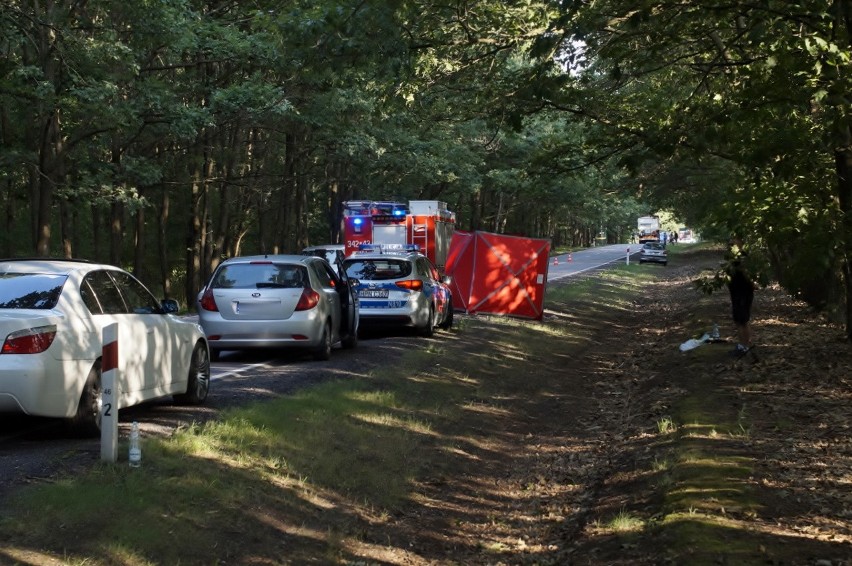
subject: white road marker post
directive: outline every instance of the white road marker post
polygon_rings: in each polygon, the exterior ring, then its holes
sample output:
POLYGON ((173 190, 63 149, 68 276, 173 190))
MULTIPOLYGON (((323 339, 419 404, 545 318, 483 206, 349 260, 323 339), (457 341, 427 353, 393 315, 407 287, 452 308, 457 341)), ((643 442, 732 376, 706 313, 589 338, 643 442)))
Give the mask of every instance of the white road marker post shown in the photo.
POLYGON ((629 246, 626 250, 626 265, 629 265, 630 263, 630 250, 629 246))
POLYGON ((101 404, 100 408, 101 432, 101 460, 115 462, 117 457, 118 431, 118 404, 120 397, 118 373, 118 323, 113 323, 103 328, 103 338, 101 372, 101 404))

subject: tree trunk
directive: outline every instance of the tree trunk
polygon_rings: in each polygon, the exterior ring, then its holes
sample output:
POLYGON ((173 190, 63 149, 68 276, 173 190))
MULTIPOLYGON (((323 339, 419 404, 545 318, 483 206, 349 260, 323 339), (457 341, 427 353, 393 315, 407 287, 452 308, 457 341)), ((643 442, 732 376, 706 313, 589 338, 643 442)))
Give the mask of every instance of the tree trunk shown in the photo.
POLYGON ((843 228, 842 270, 845 290, 845 318, 847 339, 852 340, 852 130, 846 127, 844 145, 835 150, 835 161, 838 180, 838 198, 843 228))
MULTIPOLYGON (((842 259, 842 268, 845 290, 845 312, 846 334, 848 340, 852 340, 852 122, 848 118, 848 105, 840 109, 842 115, 847 116, 838 129, 840 133, 839 141, 834 153, 836 170, 838 181, 837 189, 843 233, 841 241, 843 242, 842 259)), ((852 48, 852 3, 848 0, 840 0, 835 4, 836 14, 836 29, 840 37, 838 39, 844 43, 847 49, 852 48)), ((848 97, 844 96, 842 100, 848 104, 848 97)))
POLYGON ((146 253, 145 236, 145 207, 139 207, 136 211, 135 233, 134 244, 134 257, 133 272, 136 276, 144 281, 146 279, 145 268, 146 263, 145 260, 146 253))
POLYGON ((6 188, 5 213, 5 225, 7 229, 4 235, 3 248, 3 257, 12 257, 12 228, 14 225, 15 215, 14 206, 13 185, 11 180, 7 180, 5 184, 6 188))
POLYGON ((73 255, 72 237, 73 225, 72 216, 70 210, 69 204, 66 198, 63 197, 59 199, 60 221, 60 229, 63 252, 63 257, 72 259, 73 255))
POLYGON ((294 237, 283 250, 284 253, 298 253, 308 245, 308 205, 309 183, 307 175, 299 175, 297 205, 293 219, 294 229, 294 237))
POLYGON ((110 239, 109 262, 113 265, 120 265, 123 257, 122 248, 124 232, 124 206, 122 202, 113 202, 110 208, 110 239))
MULTIPOLYGON (((169 259, 168 225, 170 209, 170 197, 169 192, 166 187, 162 187, 162 196, 158 220, 158 243, 160 267, 160 274, 164 296, 164 298, 171 298, 171 275, 169 259)), ((191 296, 186 299, 191 302, 191 296)))
POLYGON ((58 110, 53 109, 45 125, 40 151, 36 230, 36 254, 43 257, 50 255, 53 196, 58 182, 61 177, 61 162, 63 151, 63 142, 61 136, 59 114, 58 110))
POLYGON ((203 219, 201 213, 201 201, 203 178, 202 169, 197 169, 193 177, 190 195, 190 208, 188 218, 187 232, 185 241, 186 261, 185 297, 189 300, 200 287, 200 280, 199 276, 201 256, 201 235, 203 224, 203 219))
POLYGON ((90 205, 92 224, 92 257, 98 261, 102 261, 103 256, 102 253, 102 247, 101 230, 102 232, 101 212, 97 205, 90 205))

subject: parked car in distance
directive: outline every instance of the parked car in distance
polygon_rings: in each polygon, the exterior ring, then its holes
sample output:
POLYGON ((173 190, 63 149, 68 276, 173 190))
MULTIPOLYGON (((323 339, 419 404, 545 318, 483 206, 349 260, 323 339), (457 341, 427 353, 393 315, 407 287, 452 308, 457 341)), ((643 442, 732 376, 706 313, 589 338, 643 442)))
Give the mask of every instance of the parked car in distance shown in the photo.
POLYGON ((361 314, 364 325, 403 326, 416 328, 423 336, 432 336, 436 328, 449 329, 453 323, 453 301, 448 279, 442 278, 434 264, 414 246, 380 246, 376 245, 355 253, 344 259, 345 271, 349 277, 360 281, 357 290, 361 305, 361 314))
POLYGON ((329 360, 334 343, 340 343, 343 348, 353 348, 357 343, 360 315, 358 298, 353 288, 357 283, 339 275, 325 259, 311 255, 257 255, 231 258, 220 263, 198 296, 197 303, 200 323, 207 336, 212 359, 217 360, 221 351, 264 348, 271 349, 301 349, 310 352, 316 360, 329 360))
POLYGON ((103 347, 103 329, 113 323, 117 323, 118 351, 119 407, 127 407, 155 398, 172 395, 177 403, 200 404, 207 398, 210 384, 210 363, 207 342, 200 326, 173 316, 179 308, 175 300, 158 301, 146 287, 129 273, 116 267, 84 261, 37 259, 0 259, 0 412, 69 419, 80 432, 97 433, 101 419, 101 362, 103 347))
POLYGON ((342 244, 326 244, 322 245, 310 246, 303 249, 301 253, 304 255, 311 255, 324 258, 337 271, 338 275, 344 276, 342 266, 345 255, 345 246, 342 244))
POLYGON ((647 242, 642 245, 640 256, 640 263, 650 262, 661 263, 665 266, 667 263, 667 252, 666 248, 662 243, 656 242, 647 242))

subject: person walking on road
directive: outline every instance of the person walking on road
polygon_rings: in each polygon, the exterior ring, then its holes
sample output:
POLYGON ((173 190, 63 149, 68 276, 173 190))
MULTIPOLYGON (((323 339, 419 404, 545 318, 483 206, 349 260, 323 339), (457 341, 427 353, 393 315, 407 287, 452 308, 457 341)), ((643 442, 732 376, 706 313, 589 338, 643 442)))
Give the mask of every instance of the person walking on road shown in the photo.
POLYGON ((738 343, 731 355, 741 356, 747 353, 753 346, 753 337, 750 322, 752 305, 754 297, 755 283, 743 263, 747 256, 743 249, 743 243, 740 237, 736 236, 732 239, 729 251, 728 284, 732 307, 732 317, 737 329, 738 343))

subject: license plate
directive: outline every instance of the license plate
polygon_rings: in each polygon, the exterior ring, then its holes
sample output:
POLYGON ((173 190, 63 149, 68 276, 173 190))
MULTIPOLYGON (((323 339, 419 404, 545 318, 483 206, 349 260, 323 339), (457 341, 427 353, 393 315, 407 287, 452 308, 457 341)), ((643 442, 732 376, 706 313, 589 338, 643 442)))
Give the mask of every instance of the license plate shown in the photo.
POLYGON ((388 298, 389 294, 388 289, 362 289, 359 293, 360 298, 388 298))

